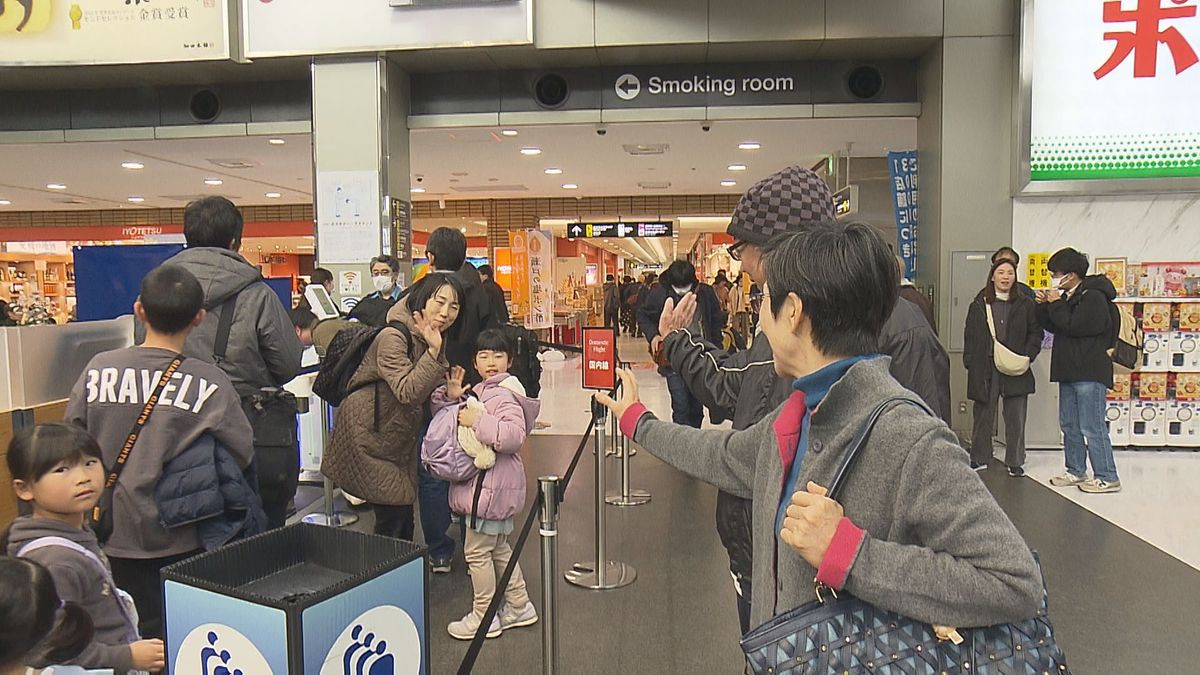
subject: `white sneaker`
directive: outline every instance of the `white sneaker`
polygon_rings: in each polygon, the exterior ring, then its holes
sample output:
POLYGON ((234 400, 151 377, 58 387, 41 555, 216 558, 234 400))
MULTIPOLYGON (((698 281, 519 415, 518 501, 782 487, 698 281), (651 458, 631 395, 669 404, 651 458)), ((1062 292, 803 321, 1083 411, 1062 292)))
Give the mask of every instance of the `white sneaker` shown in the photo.
POLYGON ((499 615, 500 625, 502 629, 506 630, 510 628, 529 626, 538 622, 539 617, 532 602, 527 602, 523 608, 515 609, 506 604, 499 615))
POLYGON ((1078 484, 1078 488, 1082 491, 1086 493, 1100 494, 1105 493, 1115 493, 1121 491, 1121 485, 1119 481, 1109 482, 1099 479, 1092 479, 1078 484))
POLYGON ((1052 486, 1059 487, 1077 486, 1087 481, 1086 476, 1077 476, 1069 472, 1063 472, 1062 474, 1052 477, 1049 482, 1052 486))
MULTIPOLYGON (((447 629, 450 636, 459 640, 469 641, 474 639, 481 622, 481 618, 470 612, 460 620, 450 623, 447 629)), ((486 638, 497 638, 504 632, 498 617, 494 617, 486 634, 486 638)))

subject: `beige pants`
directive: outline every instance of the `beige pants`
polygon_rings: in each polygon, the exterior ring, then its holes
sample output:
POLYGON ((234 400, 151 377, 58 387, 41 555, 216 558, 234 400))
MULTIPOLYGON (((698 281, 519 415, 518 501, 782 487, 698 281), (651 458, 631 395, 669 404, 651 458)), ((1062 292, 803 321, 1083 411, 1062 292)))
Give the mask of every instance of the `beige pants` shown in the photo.
MULTIPOLYGON (((502 575, 512 556, 513 552, 506 535, 484 535, 468 527, 464 549, 464 555, 468 564, 474 592, 473 613, 479 617, 483 617, 496 591, 497 579, 502 575)), ((525 581, 518 563, 515 567, 504 597, 511 608, 521 608, 530 602, 525 581)))

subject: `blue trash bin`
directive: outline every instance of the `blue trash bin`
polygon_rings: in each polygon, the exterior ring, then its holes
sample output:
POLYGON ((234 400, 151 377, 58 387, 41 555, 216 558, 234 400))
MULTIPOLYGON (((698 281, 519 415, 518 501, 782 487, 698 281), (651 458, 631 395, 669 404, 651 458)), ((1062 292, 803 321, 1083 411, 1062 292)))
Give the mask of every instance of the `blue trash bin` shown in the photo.
POLYGON ((409 542, 341 529, 298 523, 181 562, 163 570, 167 656, 172 675, 425 675, 428 671, 428 572, 424 547, 409 542))

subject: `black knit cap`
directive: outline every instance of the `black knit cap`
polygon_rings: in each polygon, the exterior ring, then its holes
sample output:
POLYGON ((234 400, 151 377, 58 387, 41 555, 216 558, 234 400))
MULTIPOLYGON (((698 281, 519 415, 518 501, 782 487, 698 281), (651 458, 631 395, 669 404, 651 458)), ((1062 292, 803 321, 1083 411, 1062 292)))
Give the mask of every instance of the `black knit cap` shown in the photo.
POLYGON ((832 196, 826 182, 811 170, 797 166, 790 166, 760 181, 750 188, 737 204, 726 232, 735 239, 759 246, 764 245, 778 234, 797 229, 804 223, 831 222, 836 220, 832 196))

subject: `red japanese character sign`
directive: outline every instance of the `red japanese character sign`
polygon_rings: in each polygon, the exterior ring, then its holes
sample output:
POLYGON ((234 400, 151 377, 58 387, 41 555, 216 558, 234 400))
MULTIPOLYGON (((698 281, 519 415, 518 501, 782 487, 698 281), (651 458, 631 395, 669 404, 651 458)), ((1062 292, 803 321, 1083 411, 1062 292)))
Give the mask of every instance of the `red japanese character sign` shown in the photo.
POLYGON ((1189 3, 1193 0, 1136 0, 1136 9, 1124 9, 1122 0, 1109 0, 1103 3, 1103 21, 1107 24, 1131 24, 1132 30, 1104 32, 1103 39, 1115 42, 1112 55, 1094 74, 1098 80, 1112 74, 1132 53, 1134 59, 1133 78, 1151 78, 1157 75, 1158 50, 1160 43, 1168 48, 1174 63, 1176 75, 1199 63, 1200 59, 1179 28, 1168 22, 1197 18, 1197 6, 1189 3))
POLYGON ((583 331, 583 388, 588 389, 611 391, 616 385, 617 347, 616 330, 611 328, 585 327, 583 331))

